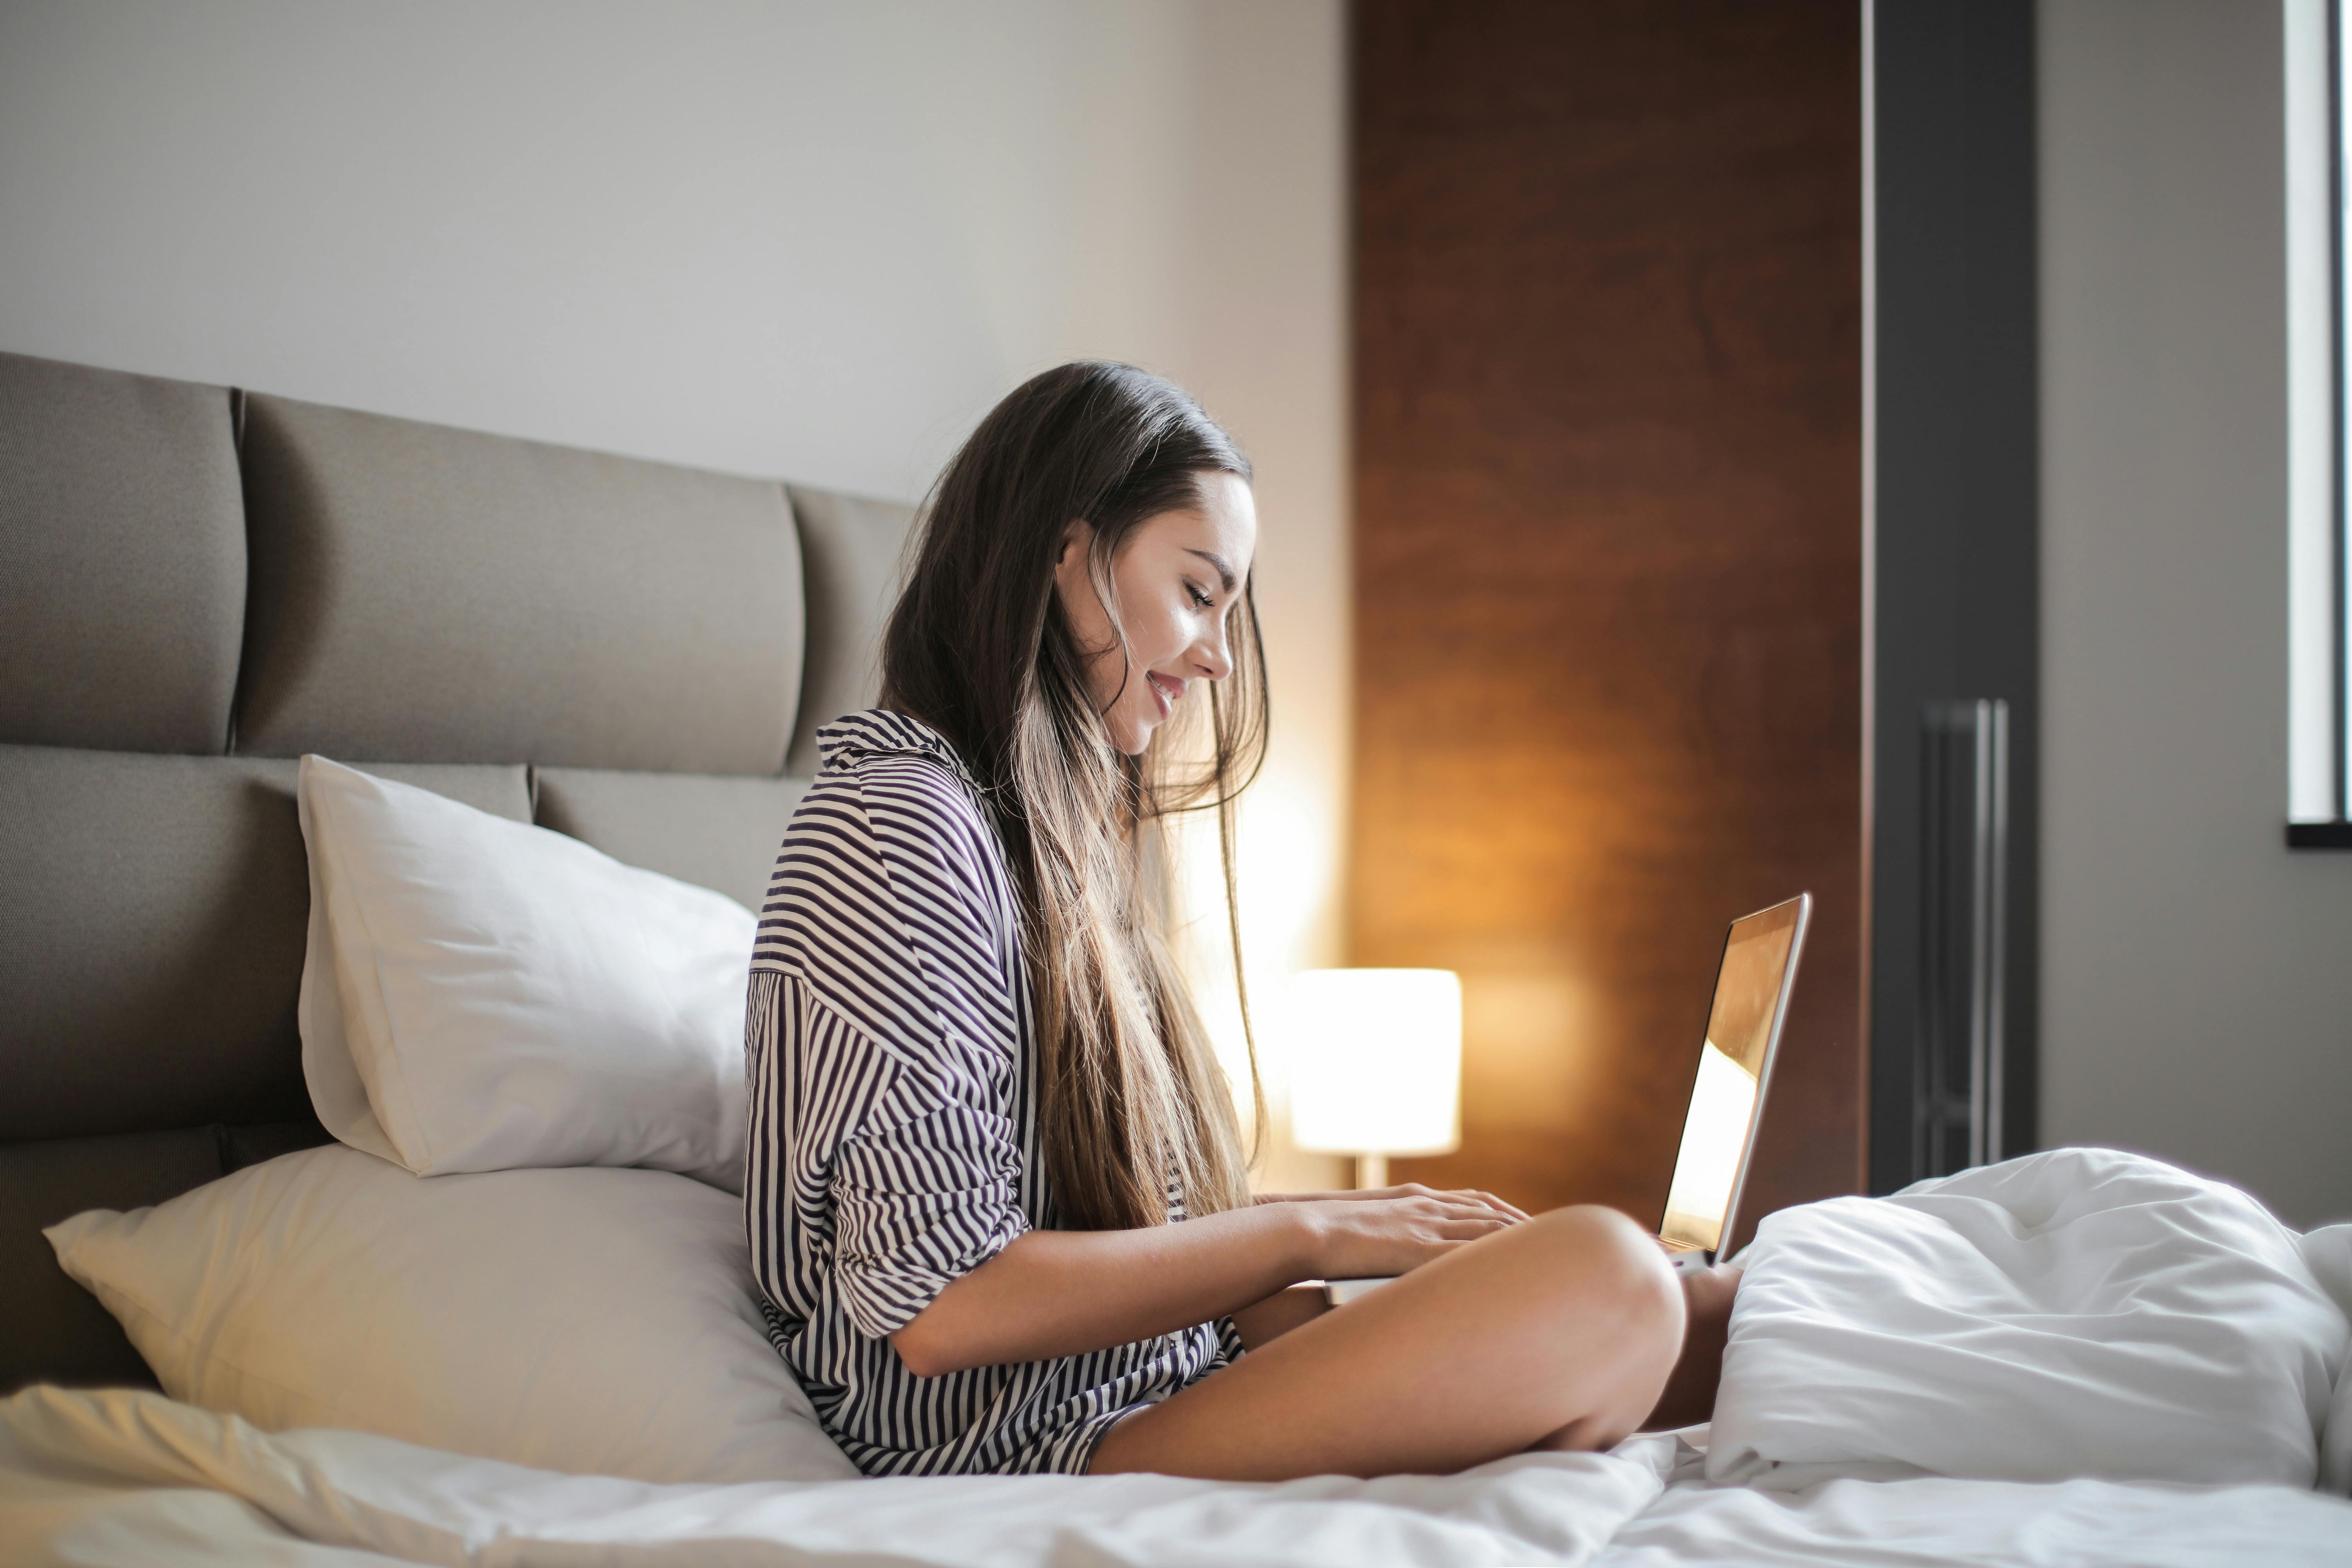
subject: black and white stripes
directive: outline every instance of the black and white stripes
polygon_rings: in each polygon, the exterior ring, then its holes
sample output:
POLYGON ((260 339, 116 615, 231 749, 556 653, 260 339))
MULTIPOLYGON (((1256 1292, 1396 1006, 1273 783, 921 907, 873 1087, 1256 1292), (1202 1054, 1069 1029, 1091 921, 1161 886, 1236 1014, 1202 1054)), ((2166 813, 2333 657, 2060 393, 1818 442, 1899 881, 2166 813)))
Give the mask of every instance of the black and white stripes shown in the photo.
POLYGON ((1033 1024, 1014 899, 999 841, 951 748, 924 724, 877 710, 845 718, 818 732, 822 770, 784 837, 755 940, 746 1029, 751 1117, 746 1214, 754 1273, 767 1297, 772 1336, 844 1452, 869 1475, 1082 1471, 1112 1421, 1221 1367, 1239 1348, 1229 1321, 1086 1355, 918 1379, 887 1341, 948 1285, 1030 1229, 1055 1223, 1037 1142, 1033 1024))

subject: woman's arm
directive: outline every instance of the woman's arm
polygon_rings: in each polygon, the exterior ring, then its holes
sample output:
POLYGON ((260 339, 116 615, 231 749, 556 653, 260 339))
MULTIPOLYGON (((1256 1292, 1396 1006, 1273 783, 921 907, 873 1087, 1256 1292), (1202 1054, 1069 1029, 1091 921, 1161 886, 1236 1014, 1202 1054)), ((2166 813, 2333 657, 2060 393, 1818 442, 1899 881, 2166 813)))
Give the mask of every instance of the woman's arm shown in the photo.
POLYGON ((1302 1279, 1401 1274, 1478 1237, 1516 1223, 1516 1213, 1468 1194, 1425 1192, 1403 1196, 1271 1203, 1144 1229, 1089 1232, 1030 1231, 950 1286, 891 1339, 903 1363, 919 1376, 1083 1353, 1177 1331, 1255 1306, 1302 1279))

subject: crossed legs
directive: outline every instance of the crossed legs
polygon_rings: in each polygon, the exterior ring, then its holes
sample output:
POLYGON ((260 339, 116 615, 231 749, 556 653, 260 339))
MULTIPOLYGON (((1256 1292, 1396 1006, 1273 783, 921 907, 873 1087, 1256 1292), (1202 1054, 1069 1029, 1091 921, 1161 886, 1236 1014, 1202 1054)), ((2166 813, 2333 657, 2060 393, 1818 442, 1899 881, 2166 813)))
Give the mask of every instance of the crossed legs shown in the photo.
MULTIPOLYGON (((1687 1294, 1652 1237, 1613 1210, 1583 1205, 1549 1212, 1457 1250, 1381 1289, 1287 1331, 1215 1375, 1119 1423, 1096 1450, 1092 1473, 1146 1471, 1220 1479, 1277 1479, 1313 1474, 1450 1473, 1531 1447, 1596 1449, 1612 1446, 1652 1417, 1679 1414, 1660 1401, 1673 1373, 1685 1403, 1711 1399, 1722 1325, 1703 1322, 1686 1351, 1687 1294)), ((1727 1315, 1737 1275, 1718 1270, 1717 1289, 1688 1298, 1704 1318, 1727 1315)))

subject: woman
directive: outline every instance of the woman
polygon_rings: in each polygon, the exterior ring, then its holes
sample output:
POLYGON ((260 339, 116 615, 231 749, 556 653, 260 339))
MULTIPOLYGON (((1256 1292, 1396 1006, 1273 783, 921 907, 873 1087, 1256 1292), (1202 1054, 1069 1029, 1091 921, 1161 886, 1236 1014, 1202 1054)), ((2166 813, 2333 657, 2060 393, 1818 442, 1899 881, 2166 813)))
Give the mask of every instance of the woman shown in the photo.
POLYGON ((1184 393, 1130 366, 1079 362, 1033 378, 989 415, 941 477, 885 642, 883 704, 821 731, 822 773, 785 836, 755 949, 746 1038, 753 1083, 747 1223, 774 1339, 844 1451, 869 1474, 1150 1471, 1232 1479, 1454 1470, 1533 1447, 1601 1448, 1642 1426, 1705 1418, 1736 1274, 1678 1284, 1654 1241, 1617 1213, 1580 1206, 1530 1218, 1488 1194, 1410 1187, 1252 1200, 1230 1091, 1161 939, 1147 873, 1160 815, 1196 805, 1227 814, 1262 745, 1263 674, 1248 580, 1257 531, 1247 461, 1184 393), (1335 1312, 1302 1280, 1382 1275, 1405 1278, 1335 1312), (1163 727, 1181 713, 1201 719, 1188 777, 1163 727))

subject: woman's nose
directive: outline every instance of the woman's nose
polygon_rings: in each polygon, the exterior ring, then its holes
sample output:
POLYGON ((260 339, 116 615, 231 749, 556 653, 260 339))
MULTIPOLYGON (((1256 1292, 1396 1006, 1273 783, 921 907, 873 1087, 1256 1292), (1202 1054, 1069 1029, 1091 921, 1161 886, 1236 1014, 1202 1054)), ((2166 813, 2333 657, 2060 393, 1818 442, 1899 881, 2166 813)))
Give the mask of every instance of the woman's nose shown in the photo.
POLYGON ((1205 679, 1220 681, 1231 673, 1232 666, 1224 620, 1221 617, 1211 631, 1194 648, 1194 661, 1205 679))

